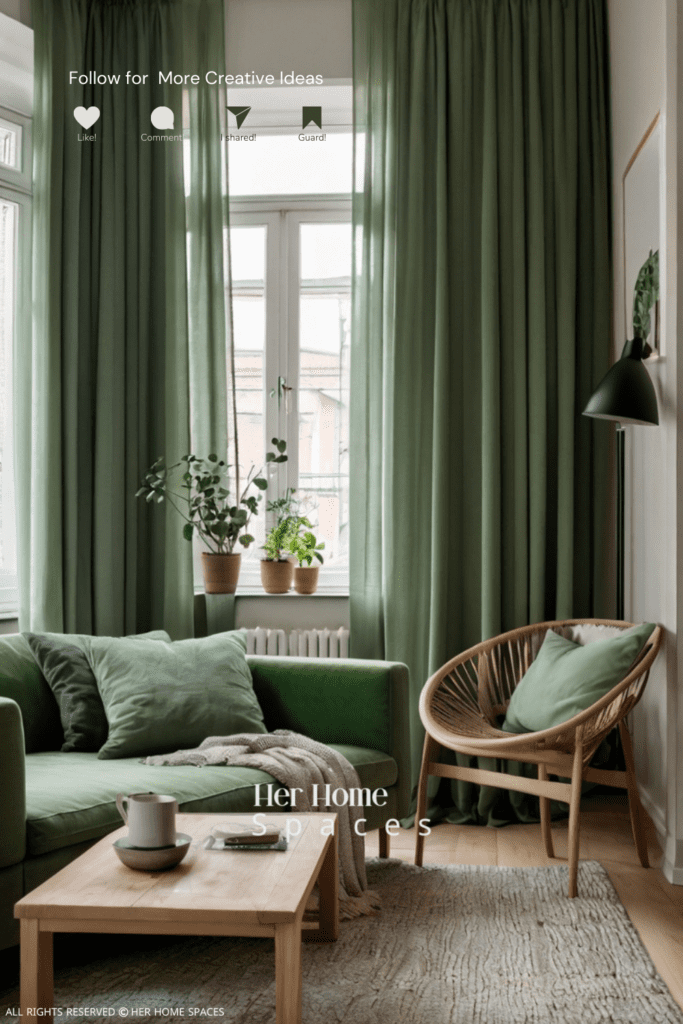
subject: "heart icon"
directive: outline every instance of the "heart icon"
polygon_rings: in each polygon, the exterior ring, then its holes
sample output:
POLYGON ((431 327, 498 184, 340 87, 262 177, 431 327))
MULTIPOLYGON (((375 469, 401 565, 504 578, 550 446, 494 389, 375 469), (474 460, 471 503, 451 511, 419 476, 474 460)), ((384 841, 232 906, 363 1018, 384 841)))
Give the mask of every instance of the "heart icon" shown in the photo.
POLYGON ((74 109, 73 114, 78 123, 86 130, 90 128, 100 117, 100 111, 98 107, 92 106, 86 109, 85 107, 79 106, 74 109))

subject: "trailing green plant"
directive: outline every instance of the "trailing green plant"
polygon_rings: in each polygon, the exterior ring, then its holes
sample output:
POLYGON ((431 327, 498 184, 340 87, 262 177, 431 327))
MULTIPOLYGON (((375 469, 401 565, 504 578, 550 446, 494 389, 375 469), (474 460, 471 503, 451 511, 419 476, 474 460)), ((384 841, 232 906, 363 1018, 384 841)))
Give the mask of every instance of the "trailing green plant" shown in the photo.
POLYGON ((634 336, 646 342, 651 330, 651 312, 659 298, 659 252, 650 250, 649 256, 639 271, 634 290, 633 309, 633 328, 634 336))
MULTIPOLYGON (((253 465, 248 474, 246 484, 236 500, 230 496, 229 465, 215 454, 202 458, 189 453, 168 468, 163 458, 158 459, 146 473, 135 497, 144 497, 147 502, 169 502, 184 521, 183 537, 191 542, 195 532, 211 552, 218 554, 233 553, 237 541, 246 549, 255 539, 247 530, 252 517, 258 513, 262 495, 268 486, 263 467, 257 471, 253 465)), ((266 453, 265 464, 287 462, 286 441, 273 438, 274 451, 266 453)))
MULTIPOLYGON (((310 567, 314 557, 323 565, 323 558, 320 553, 325 547, 324 541, 318 542, 313 533, 309 529, 301 534, 299 525, 296 532, 289 540, 287 550, 297 558, 300 568, 305 565, 310 567)), ((310 527, 310 523, 307 522, 304 524, 310 527)))

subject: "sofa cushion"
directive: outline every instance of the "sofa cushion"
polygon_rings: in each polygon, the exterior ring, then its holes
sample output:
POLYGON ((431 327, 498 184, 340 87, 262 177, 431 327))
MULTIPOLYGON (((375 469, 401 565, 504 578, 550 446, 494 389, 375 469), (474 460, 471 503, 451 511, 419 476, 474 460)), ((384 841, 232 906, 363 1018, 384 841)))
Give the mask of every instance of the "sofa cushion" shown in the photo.
MULTIPOLYGON (((108 723, 95 678, 84 651, 85 636, 79 634, 25 633, 25 637, 36 660, 58 703, 64 735, 63 751, 97 751, 106 743, 108 732, 108 723)), ((136 636, 143 639, 171 642, 170 636, 166 631, 159 630, 136 636)))
MULTIPOLYGON (((29 856, 35 856, 85 841, 102 837, 122 824, 115 803, 116 794, 149 791, 174 794, 183 812, 250 813, 254 810, 255 784, 277 783, 269 774, 252 768, 209 766, 198 768, 187 766, 150 766, 141 764, 137 758, 101 760, 94 754, 77 752, 45 752, 29 755, 26 760, 27 814, 27 851, 29 856)), ((344 745, 331 745, 350 760, 357 769, 362 787, 390 787, 396 781, 398 770, 395 760, 382 752, 344 745)))
POLYGON ((108 739, 97 755, 102 759, 144 756, 195 747, 206 737, 244 733, 264 733, 263 715, 253 689, 251 674, 246 659, 246 635, 239 630, 211 635, 202 639, 190 639, 165 644, 139 639, 88 638, 85 642, 86 653, 98 685, 109 724, 108 739))
POLYGON ((21 710, 25 740, 26 753, 44 750, 58 750, 63 741, 63 734, 57 702, 38 666, 26 640, 20 633, 0 637, 0 695, 14 700, 21 710))

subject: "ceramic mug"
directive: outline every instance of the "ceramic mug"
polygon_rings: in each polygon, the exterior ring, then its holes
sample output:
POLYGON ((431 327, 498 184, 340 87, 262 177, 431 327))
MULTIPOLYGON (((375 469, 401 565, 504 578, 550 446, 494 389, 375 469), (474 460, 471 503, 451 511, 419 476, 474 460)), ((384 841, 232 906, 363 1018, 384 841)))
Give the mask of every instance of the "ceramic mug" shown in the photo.
POLYGON ((136 793, 131 795, 118 794, 116 800, 118 810, 129 829, 129 840, 132 846, 149 849, 166 847, 176 845, 176 829, 175 816, 178 810, 178 804, 173 796, 150 793, 136 793))

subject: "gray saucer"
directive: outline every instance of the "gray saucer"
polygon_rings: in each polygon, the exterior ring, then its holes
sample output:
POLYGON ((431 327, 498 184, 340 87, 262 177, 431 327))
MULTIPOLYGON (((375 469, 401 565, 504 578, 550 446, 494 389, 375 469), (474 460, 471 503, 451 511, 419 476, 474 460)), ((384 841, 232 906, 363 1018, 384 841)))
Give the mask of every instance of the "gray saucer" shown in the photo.
POLYGON ((185 834, 177 833, 175 846, 151 849, 145 849, 133 846, 126 837, 116 840, 113 845, 116 853, 120 860, 127 866, 134 869, 146 871, 158 871, 171 868, 180 863, 187 853, 193 841, 191 836, 185 834))

